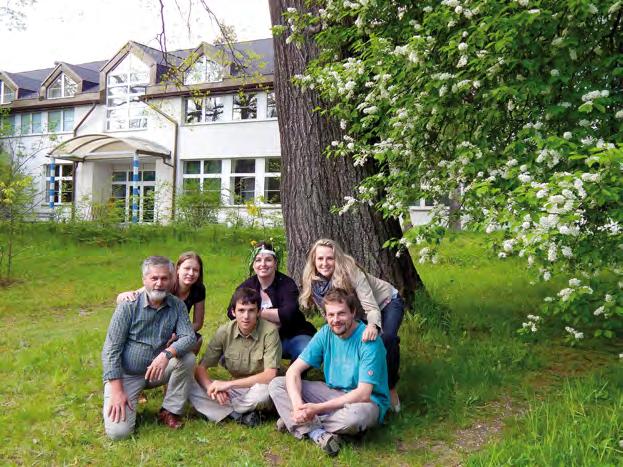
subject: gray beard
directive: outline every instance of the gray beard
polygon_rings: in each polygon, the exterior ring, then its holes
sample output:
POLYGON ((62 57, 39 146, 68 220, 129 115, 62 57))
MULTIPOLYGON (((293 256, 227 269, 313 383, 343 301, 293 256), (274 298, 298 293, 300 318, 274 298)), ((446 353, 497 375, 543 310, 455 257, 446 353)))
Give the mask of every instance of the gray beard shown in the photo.
POLYGON ((162 302, 166 297, 167 293, 166 291, 158 290, 152 290, 147 292, 148 299, 151 301, 158 302, 162 302))

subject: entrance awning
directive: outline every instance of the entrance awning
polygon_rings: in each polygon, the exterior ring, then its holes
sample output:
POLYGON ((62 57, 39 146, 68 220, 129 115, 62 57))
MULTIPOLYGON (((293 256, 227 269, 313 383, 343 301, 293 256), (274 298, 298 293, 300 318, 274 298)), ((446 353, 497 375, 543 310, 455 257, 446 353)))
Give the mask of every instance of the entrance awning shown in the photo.
POLYGON ((78 136, 63 142, 54 148, 49 155, 49 157, 60 158, 66 160, 79 162, 90 161, 132 158, 136 155, 141 156, 148 156, 161 158, 166 162, 171 157, 171 151, 160 145, 154 142, 134 137, 115 137, 110 135, 96 134, 78 136))

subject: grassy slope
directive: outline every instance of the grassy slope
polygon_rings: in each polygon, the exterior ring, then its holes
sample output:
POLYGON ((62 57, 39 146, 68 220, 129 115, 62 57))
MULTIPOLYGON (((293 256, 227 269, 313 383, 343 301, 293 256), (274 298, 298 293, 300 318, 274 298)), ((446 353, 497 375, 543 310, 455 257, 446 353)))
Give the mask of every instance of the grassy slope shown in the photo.
MULTIPOLYGON (((200 251, 206 264, 207 314, 204 335, 210 335, 225 318, 223 311, 234 286, 243 278, 249 239, 261 234, 217 229, 190 236, 167 233, 153 242, 140 242, 110 247, 76 244, 59 235, 36 235, 24 240, 25 248, 17 259, 17 276, 24 280, 0 292, 0 351, 2 355, 0 401, 0 459, 17 464, 107 463, 111 465, 220 464, 245 465, 272 464, 307 465, 327 462, 314 446, 275 432, 272 421, 254 431, 228 423, 219 427, 193 417, 181 432, 171 432, 153 423, 162 396, 158 390, 149 392, 149 403, 141 409, 137 436, 127 441, 112 444, 103 434, 101 418, 101 366, 99 354, 117 292, 139 285, 138 263, 148 254, 176 255, 187 248, 200 251)), ((495 465, 514 458, 518 463, 615 464, 618 433, 622 433, 621 396, 613 388, 623 380, 621 365, 614 365, 605 373, 565 382, 571 366, 579 375, 594 372, 593 366, 614 360, 611 356, 594 351, 569 350, 552 344, 526 343, 515 337, 515 330, 525 313, 533 311, 547 291, 528 286, 528 278, 517 262, 497 262, 488 257, 477 238, 465 235, 445 247, 441 263, 419 268, 435 303, 421 300, 418 315, 408 317, 402 328, 402 379, 399 386, 405 410, 381 429, 371 432, 359 443, 346 445, 336 462, 345 465, 363 465, 372 462, 418 465, 431 461, 445 463, 437 446, 452 445, 463 433, 458 430, 495 417, 495 401, 503 397, 527 410, 527 415, 514 422, 509 434, 468 459, 475 465, 495 465), (558 443, 573 446, 572 454, 559 454, 555 449, 558 443), (586 411, 585 420, 577 414, 580 406, 586 411)), ((465 459, 469 450, 457 450, 458 458, 465 459)))

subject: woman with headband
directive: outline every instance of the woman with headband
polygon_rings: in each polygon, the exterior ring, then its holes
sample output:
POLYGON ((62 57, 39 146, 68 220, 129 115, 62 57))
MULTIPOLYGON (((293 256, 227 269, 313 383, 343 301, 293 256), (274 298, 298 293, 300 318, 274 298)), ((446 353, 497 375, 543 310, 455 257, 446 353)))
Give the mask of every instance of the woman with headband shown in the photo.
MULTIPOLYGON (((279 259, 271 243, 263 241, 256 244, 251 256, 252 260, 249 268, 254 274, 236 288, 249 287, 259 292, 262 300, 260 317, 275 324, 279 327, 280 338, 284 357, 293 361, 299 356, 316 331, 315 327, 306 320, 299 307, 299 290, 293 279, 278 271, 278 263, 279 259)), ((228 317, 233 320, 233 307, 230 303, 228 311, 228 317)))
POLYGON ((400 402, 396 389, 399 376, 399 363, 400 359, 398 330, 404 317, 404 303, 397 290, 389 283, 369 274, 358 265, 352 256, 345 253, 335 241, 327 239, 320 239, 314 244, 309 252, 303 273, 300 304, 303 309, 309 309, 315 306, 322 310, 323 298, 331 287, 344 289, 356 294, 364 311, 367 325, 362 337, 364 341, 375 340, 380 333, 387 353, 388 380, 392 407, 395 412, 400 411, 400 402))

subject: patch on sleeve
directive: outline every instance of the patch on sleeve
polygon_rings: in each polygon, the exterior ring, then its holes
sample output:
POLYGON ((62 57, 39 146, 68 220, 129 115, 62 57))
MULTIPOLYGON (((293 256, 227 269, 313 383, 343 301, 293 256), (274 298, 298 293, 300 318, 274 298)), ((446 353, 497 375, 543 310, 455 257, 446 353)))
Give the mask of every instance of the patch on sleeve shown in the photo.
POLYGON ((374 371, 372 370, 368 370, 367 372, 368 376, 372 376, 374 375, 374 371))

